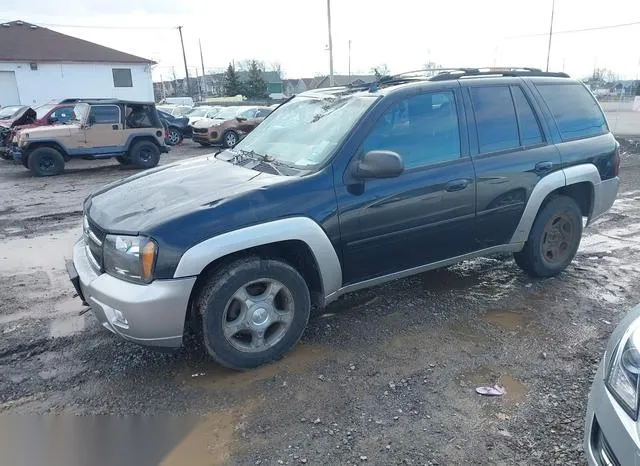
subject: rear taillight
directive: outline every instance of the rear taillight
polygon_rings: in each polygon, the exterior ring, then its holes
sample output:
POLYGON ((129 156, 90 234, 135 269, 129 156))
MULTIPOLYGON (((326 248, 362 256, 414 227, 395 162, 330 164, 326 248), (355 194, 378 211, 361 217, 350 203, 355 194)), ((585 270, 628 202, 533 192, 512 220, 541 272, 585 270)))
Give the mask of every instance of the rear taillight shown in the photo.
POLYGON ((620 145, 616 140, 616 148, 613 160, 613 172, 614 176, 619 176, 620 160, 620 145))

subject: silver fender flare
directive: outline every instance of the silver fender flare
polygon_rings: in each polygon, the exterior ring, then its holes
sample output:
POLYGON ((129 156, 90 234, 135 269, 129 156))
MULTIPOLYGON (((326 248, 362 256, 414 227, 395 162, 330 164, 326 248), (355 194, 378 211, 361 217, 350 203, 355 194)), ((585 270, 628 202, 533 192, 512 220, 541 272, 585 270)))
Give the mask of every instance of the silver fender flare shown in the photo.
POLYGON ((591 164, 581 164, 554 172, 542 178, 535 186, 530 196, 520 221, 511 239, 510 243, 519 243, 523 245, 527 240, 534 221, 543 202, 550 193, 559 188, 582 182, 590 182, 594 187, 594 193, 596 188, 601 182, 600 175, 595 165, 591 164))
POLYGON ((314 221, 306 217, 293 217, 247 227, 225 233, 206 240, 188 249, 182 256, 174 274, 174 278, 179 278, 199 275, 206 266, 215 260, 232 253, 267 244, 289 240, 296 240, 304 242, 310 249, 318 266, 325 296, 334 292, 342 286, 342 274, 340 262, 333 246, 323 229, 314 221))

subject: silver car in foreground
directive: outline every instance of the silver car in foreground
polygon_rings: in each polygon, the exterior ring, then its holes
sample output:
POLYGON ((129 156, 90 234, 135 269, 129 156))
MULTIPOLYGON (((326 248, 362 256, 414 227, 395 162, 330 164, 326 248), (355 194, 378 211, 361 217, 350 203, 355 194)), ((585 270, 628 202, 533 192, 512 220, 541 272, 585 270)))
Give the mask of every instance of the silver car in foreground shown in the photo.
POLYGON ((640 355, 640 305, 627 315, 614 331, 610 339, 594 380, 589 397, 585 428, 584 445, 588 463, 592 465, 604 466, 619 465, 640 465, 640 424, 638 420, 639 409, 640 355))

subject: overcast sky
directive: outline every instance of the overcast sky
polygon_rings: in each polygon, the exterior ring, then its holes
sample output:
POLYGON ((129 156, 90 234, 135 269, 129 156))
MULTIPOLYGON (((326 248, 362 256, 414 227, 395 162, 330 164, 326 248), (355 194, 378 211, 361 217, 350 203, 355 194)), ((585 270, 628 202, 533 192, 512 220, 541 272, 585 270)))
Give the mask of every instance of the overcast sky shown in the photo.
MULTIPOLYGON (((255 58, 268 63, 279 62, 287 78, 308 77, 328 73, 326 0, 238 0, 233 2, 216 0, 31 0, 20 2, 4 0, 0 10, 0 21, 20 19, 123 51, 155 60, 154 79, 170 79, 174 68, 177 77, 185 76, 177 25, 182 25, 190 74, 201 67, 197 40, 201 39, 206 70, 226 67, 230 61, 255 58), (104 27, 68 27, 63 25, 104 27)), ((386 64, 392 73, 421 68, 429 60, 445 66, 531 66, 545 68, 551 0, 332 0, 332 21, 335 73, 348 73, 348 41, 352 40, 351 55, 351 73, 369 73, 373 66, 386 64), (536 37, 513 37, 539 33, 544 34, 536 37)), ((590 73, 594 66, 610 68, 629 80, 640 77, 640 25, 554 36, 549 69, 564 70, 578 78, 590 73)), ((554 30, 564 31, 640 21, 640 0, 556 0, 554 30)))

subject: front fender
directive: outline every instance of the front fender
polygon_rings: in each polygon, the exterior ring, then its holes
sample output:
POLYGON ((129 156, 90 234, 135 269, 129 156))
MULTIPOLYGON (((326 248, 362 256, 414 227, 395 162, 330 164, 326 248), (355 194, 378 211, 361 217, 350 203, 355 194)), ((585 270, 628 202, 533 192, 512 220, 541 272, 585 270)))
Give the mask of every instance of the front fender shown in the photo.
POLYGON ((306 217, 292 217, 247 227, 219 235, 204 241, 188 249, 182 256, 174 274, 174 278, 179 278, 199 275, 205 267, 214 261, 229 254, 252 248, 282 241, 295 240, 303 241, 310 249, 315 259, 321 278, 325 297, 336 291, 342 286, 342 274, 339 259, 333 246, 323 229, 314 221, 306 217))

